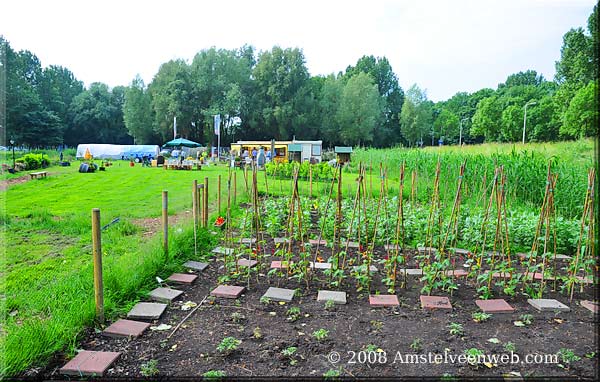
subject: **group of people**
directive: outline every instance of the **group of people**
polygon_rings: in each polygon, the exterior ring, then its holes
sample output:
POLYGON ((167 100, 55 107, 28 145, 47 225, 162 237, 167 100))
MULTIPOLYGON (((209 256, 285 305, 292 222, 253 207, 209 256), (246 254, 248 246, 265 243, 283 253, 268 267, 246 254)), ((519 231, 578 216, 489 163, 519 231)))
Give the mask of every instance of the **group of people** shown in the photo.
POLYGON ((250 151, 247 149, 243 150, 240 156, 244 162, 249 158, 254 162, 260 167, 264 166, 266 163, 271 161, 272 157, 272 153, 270 149, 265 150, 261 145, 258 150, 254 147, 250 151))

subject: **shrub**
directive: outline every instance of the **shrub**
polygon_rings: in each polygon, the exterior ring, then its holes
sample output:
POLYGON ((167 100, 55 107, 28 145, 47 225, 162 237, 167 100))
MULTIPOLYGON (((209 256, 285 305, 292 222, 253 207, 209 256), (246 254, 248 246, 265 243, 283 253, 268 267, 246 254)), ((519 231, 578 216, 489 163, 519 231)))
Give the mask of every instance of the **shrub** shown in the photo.
POLYGON ((25 164, 27 170, 31 170, 48 167, 50 163, 48 156, 43 154, 28 153, 17 159, 16 162, 25 164))

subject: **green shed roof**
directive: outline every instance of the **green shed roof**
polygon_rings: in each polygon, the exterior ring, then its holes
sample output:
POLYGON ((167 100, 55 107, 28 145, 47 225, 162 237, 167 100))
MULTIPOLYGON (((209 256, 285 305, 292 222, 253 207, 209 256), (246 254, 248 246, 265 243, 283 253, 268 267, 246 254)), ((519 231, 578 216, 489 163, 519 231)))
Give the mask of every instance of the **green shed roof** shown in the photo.
POLYGON ((300 144, 289 144, 288 147, 288 151, 291 152, 302 152, 302 145, 300 144))
POLYGON ((352 147, 345 147, 335 146, 335 153, 352 153, 352 147))

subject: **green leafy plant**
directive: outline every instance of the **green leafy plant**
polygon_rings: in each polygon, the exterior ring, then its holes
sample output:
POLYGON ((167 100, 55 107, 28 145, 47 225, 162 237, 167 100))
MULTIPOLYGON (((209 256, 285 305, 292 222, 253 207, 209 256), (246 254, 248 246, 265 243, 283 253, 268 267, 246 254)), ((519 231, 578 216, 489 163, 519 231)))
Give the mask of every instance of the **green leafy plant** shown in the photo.
POLYGON ((294 322, 300 318, 301 312, 299 308, 300 307, 292 307, 287 310, 286 314, 289 321, 294 322))
POLYGON ((335 306, 335 302, 332 300, 327 300, 324 306, 326 310, 332 310, 335 306))
POLYGON ((327 380, 333 380, 340 376, 340 371, 335 369, 331 369, 329 370, 323 374, 324 379, 327 380))
POLYGON ((472 319, 476 322, 482 322, 487 321, 490 317, 491 319, 492 315, 484 312, 474 312, 472 315, 472 319))
POLYGON ((371 320, 370 323, 371 326, 374 332, 379 332, 382 330, 383 326, 383 322, 379 320, 371 320))
POLYGON ((262 332, 260 327, 255 327, 253 330, 253 337, 258 340, 262 338, 262 332))
POLYGON ((367 352, 376 352, 378 350, 378 346, 377 346, 373 344, 369 344, 363 347, 363 349, 367 352))
POLYGON ((232 312, 231 318, 234 323, 239 323, 246 319, 246 317, 242 314, 238 312, 234 312, 233 314, 232 312))
POLYGON ((464 329, 462 325, 463 324, 455 323, 451 323, 448 325, 449 333, 452 335, 462 336, 464 333, 464 329))
POLYGON ((504 350, 507 352, 516 352, 516 345, 512 342, 508 342, 504 344, 504 350))
POLYGON ((210 380, 218 380, 222 378, 226 377, 226 373, 224 371, 218 370, 211 370, 204 373, 203 374, 203 379, 210 380))
POLYGON ((579 356, 575 355, 574 351, 572 349, 560 348, 557 354, 560 358, 563 364, 567 364, 567 367, 572 363, 580 360, 581 358, 579 356))
POLYGON ((532 324, 533 320, 533 315, 529 314, 521 314, 519 318, 521 322, 522 322, 526 325, 528 325, 532 324))
POLYGON ((281 353, 284 356, 290 358, 294 356, 294 355, 297 351, 297 347, 291 346, 282 350, 281 353))
POLYGON ((479 363, 479 358, 483 356, 484 354, 485 353, 481 350, 476 348, 470 348, 464 351, 464 352, 467 357, 467 361, 470 365, 475 366, 479 363))
POLYGON ((242 341, 237 339, 233 337, 225 337, 217 347, 217 349, 220 353, 229 354, 237 349, 239 345, 240 345, 242 341))
POLYGON ((411 342, 410 347, 410 348, 416 352, 418 352, 422 350, 422 341, 420 338, 416 338, 411 342))
POLYGON ((259 301, 260 301, 261 304, 263 304, 267 305, 271 303, 271 299, 268 297, 265 296, 261 297, 259 301))
POLYGON ((322 341, 328 338, 329 331, 325 329, 321 328, 316 331, 313 332, 313 337, 318 341, 322 341))
POLYGON ((140 373, 145 377, 149 377, 157 375, 159 371, 157 367, 158 363, 158 361, 154 359, 152 359, 145 363, 141 364, 140 369, 140 373))

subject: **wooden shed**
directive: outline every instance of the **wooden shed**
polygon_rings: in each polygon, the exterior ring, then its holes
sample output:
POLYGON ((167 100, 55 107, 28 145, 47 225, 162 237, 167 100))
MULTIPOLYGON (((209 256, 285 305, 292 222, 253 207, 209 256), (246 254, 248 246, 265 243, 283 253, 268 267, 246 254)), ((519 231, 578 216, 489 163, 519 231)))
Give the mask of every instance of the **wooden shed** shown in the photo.
POLYGON ((351 161, 351 159, 352 147, 347 147, 335 146, 335 149, 334 149, 338 163, 344 164, 351 161))

